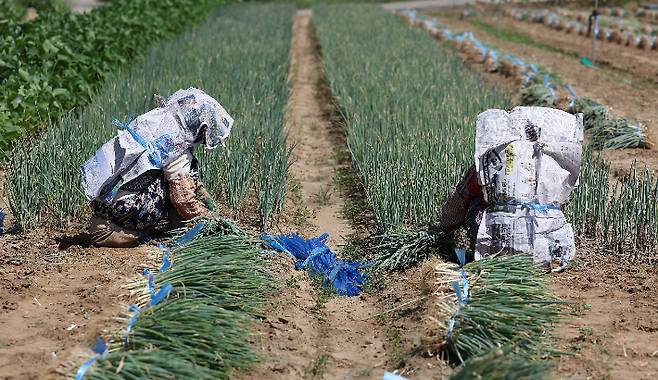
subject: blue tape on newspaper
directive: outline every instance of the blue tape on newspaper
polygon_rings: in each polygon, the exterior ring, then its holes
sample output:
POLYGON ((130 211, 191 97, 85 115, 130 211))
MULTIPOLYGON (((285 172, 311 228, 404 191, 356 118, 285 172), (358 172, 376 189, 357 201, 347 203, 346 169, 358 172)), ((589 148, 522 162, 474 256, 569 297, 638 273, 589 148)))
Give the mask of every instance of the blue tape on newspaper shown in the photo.
POLYGON ((157 154, 153 145, 149 143, 140 136, 134 129, 130 127, 130 123, 135 119, 129 118, 129 122, 123 123, 117 119, 112 119, 112 124, 121 129, 124 129, 129 132, 132 137, 145 149, 148 155, 150 161, 155 167, 162 168, 163 164, 159 154, 157 154))

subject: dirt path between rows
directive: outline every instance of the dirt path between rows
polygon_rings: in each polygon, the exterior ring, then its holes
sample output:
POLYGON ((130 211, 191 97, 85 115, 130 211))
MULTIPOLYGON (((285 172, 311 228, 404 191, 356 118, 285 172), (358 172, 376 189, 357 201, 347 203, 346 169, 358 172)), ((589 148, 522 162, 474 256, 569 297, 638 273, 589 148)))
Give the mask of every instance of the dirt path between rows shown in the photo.
POLYGON ((5 235, 0 238, 0 313, 0 379, 62 379, 61 369, 69 364, 71 369, 81 364, 89 354, 88 349, 98 334, 118 326, 115 320, 129 303, 127 291, 120 287, 136 276, 146 263, 151 246, 128 250, 87 247, 69 234, 63 233, 38 231, 24 235, 5 235))
MULTIPOLYGON (((570 83, 578 95, 592 98, 603 104, 608 105, 617 117, 625 116, 641 120, 648 128, 648 134, 652 141, 658 143, 658 86, 648 84, 638 87, 638 83, 643 81, 643 77, 635 77, 631 74, 621 74, 609 69, 605 70, 590 69, 580 64, 577 57, 524 44, 515 43, 481 31, 468 20, 458 20, 433 14, 441 24, 457 32, 470 31, 483 42, 499 49, 506 54, 513 54, 526 61, 543 65, 550 72, 558 75, 566 83, 570 83)), ((645 165, 655 172, 658 172, 658 145, 650 149, 630 149, 605 151, 604 154, 612 166, 613 173, 622 173, 637 161, 641 165, 645 165)), ((567 36, 554 31, 555 38, 567 36)), ((497 76, 504 80, 505 78, 495 73, 487 76, 497 76)), ((484 65, 478 65, 482 70, 484 65)))
MULTIPOLYGON (((376 320, 367 318, 379 311, 373 297, 365 294, 352 298, 332 296, 311 282, 306 272, 295 272, 291 259, 280 253, 269 264, 282 288, 264 312, 264 319, 259 328, 260 333, 254 341, 265 359, 262 365, 251 372, 237 376, 252 379, 264 377, 274 379, 294 379, 307 378, 340 379, 372 378, 374 367, 385 363, 385 335, 376 320)), ((290 177, 299 182, 300 201, 310 212, 305 225, 299 232, 307 238, 317 236, 325 232, 331 234, 327 244, 336 251, 353 231, 348 221, 342 215, 343 198, 333 181, 335 172, 341 165, 337 152, 345 149, 335 135, 341 128, 332 121, 333 102, 327 97, 319 48, 309 12, 300 12, 294 19, 290 77, 293 85, 286 116, 289 138, 294 147, 294 162, 290 170, 290 177)))

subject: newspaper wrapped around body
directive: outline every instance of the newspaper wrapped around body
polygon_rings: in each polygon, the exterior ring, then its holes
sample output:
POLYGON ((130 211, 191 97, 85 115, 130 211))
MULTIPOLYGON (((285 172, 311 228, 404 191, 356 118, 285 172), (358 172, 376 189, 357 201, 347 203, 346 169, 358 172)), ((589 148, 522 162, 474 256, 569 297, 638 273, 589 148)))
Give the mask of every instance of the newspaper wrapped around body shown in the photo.
POLYGON ((477 122, 475 157, 476 170, 488 205, 479 227, 476 245, 476 259, 497 253, 530 253, 536 262, 558 271, 563 269, 575 256, 575 245, 573 231, 563 215, 562 206, 568 202, 571 191, 577 186, 581 160, 583 135, 582 116, 570 114, 560 110, 541 107, 516 107, 509 113, 503 110, 489 110, 478 115, 477 122))
POLYGON ((194 146, 203 142, 207 150, 213 150, 228 138, 234 120, 216 100, 199 89, 190 88, 185 90, 178 90, 166 100, 162 99, 160 106, 130 121, 119 130, 116 136, 107 142, 86 162, 80 167, 82 187, 88 200, 100 200, 108 204, 114 201, 120 187, 149 171, 162 169, 194 146))

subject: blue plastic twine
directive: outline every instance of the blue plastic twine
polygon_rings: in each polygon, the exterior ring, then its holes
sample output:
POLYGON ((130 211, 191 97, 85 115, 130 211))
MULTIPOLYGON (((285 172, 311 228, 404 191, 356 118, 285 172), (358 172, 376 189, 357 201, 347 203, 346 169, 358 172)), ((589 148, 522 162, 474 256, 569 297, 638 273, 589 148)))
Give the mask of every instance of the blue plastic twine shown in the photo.
POLYGON ((83 363, 78 370, 75 377, 75 380, 82 380, 89 369, 94 363, 97 360, 104 357, 107 353, 107 346, 105 342, 99 337, 97 337, 95 343, 91 348, 94 353, 92 357, 83 363))
POLYGON ((508 201, 506 202, 496 203, 495 206, 519 206, 525 208, 530 209, 544 213, 548 213, 548 210, 561 210, 560 207, 552 204, 532 203, 513 201, 508 201))
POLYGON ((464 267, 465 263, 465 251, 462 249, 456 249, 455 252, 460 263, 461 271, 461 281, 453 281, 452 286, 456 294, 457 302, 457 306, 450 319, 448 324, 447 337, 447 341, 450 342, 452 337, 452 333, 456 324, 456 319, 460 311, 461 307, 469 303, 469 285, 464 267))
POLYGON ((162 286, 157 292, 155 291, 154 280, 154 275, 147 269, 144 270, 144 275, 148 277, 148 287, 150 295, 150 299, 149 306, 155 306, 167 297, 174 287, 171 284, 167 283, 162 286))
POLYGON ((130 319, 127 326, 126 331, 124 334, 124 348, 126 348, 127 350, 129 337, 133 327, 136 322, 138 317, 142 311, 137 305, 133 304, 132 304, 129 309, 133 314, 130 319))

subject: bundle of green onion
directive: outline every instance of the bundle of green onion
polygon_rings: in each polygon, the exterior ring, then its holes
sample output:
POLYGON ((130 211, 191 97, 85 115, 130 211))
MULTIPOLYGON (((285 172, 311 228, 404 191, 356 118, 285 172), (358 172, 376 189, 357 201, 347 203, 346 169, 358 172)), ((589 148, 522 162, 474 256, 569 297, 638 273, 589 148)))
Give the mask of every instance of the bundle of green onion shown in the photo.
POLYGON ((551 366, 550 362, 538 360, 529 360, 525 358, 516 356, 512 350, 508 349, 504 349, 496 347, 492 349, 486 354, 471 359, 462 364, 455 373, 450 376, 449 380, 469 380, 476 379, 499 380, 539 380, 548 379, 551 366))
POLYGON ((115 351, 109 354, 104 358, 97 361, 94 369, 86 374, 85 379, 96 380, 154 379, 170 380, 187 379, 218 379, 217 371, 197 365, 169 351, 151 348, 146 350, 115 351))
POLYGON ((583 97, 577 99, 574 106, 574 112, 583 113, 583 124, 585 129, 587 130, 603 124, 613 119, 612 115, 609 108, 589 98, 583 97))
POLYGON ((651 146, 651 142, 648 139, 644 131, 644 127, 638 122, 632 121, 626 118, 618 118, 609 120, 599 125, 594 126, 590 128, 591 136, 590 144, 596 149, 609 149, 640 148, 647 148, 651 146))
MULTIPOLYGON (((515 346, 517 356, 530 359, 538 358, 551 352, 547 342, 550 330, 560 317, 559 306, 562 302, 550 295, 540 270, 529 255, 514 255, 510 256, 492 257, 466 264, 464 268, 468 281, 468 300, 457 308, 454 299, 443 300, 440 306, 445 315, 453 316, 444 322, 446 340, 445 346, 449 355, 455 355, 461 362, 484 354, 493 348, 505 345, 515 346)), ((461 273, 455 272, 453 278, 461 280, 461 273)))
POLYGON ((441 256, 446 257, 452 254, 453 250, 452 236, 438 232, 428 231, 424 230, 416 231, 401 229, 369 238, 366 243, 366 249, 369 253, 368 257, 375 257, 375 265, 378 269, 387 270, 403 270, 419 264, 432 257, 441 256))
POLYGON ((264 301, 266 291, 271 290, 271 277, 264 267, 264 258, 259 254, 258 241, 245 236, 225 235, 226 220, 208 221, 209 228, 190 241, 179 246, 174 246, 168 256, 171 266, 154 276, 152 291, 156 292, 171 283, 173 288, 166 300, 149 307, 152 295, 146 280, 142 279, 129 285, 134 292, 140 312, 127 315, 126 320, 132 319, 130 333, 124 337, 121 331, 113 340, 112 350, 126 349, 125 352, 113 353, 99 361, 91 373, 94 379, 136 378, 162 378, 225 379, 229 377, 232 370, 244 368, 257 360, 257 356, 250 348, 247 342, 248 331, 247 327, 257 306, 264 301))
POLYGON ((216 306, 212 301, 206 300, 182 298, 168 301, 147 309, 138 317, 129 340, 129 350, 146 350, 155 346, 160 350, 173 353, 191 363, 216 371, 215 377, 227 378, 231 369, 245 368, 256 360, 256 356, 246 343, 249 332, 245 327, 251 319, 244 313, 229 310, 216 306))
MULTIPOLYGON (((210 236, 197 239, 171 252, 171 268, 155 276, 154 284, 156 289, 169 282, 174 287, 173 294, 183 298, 206 299, 220 307, 231 309, 240 309, 249 313, 261 302, 265 293, 271 289, 271 276, 264 267, 264 259, 259 253, 256 240, 237 236, 210 236)), ((138 305, 147 305, 150 295, 144 278, 129 286, 137 291, 138 305)))
POLYGON ((531 84, 523 88, 520 93, 521 97, 521 104, 525 106, 553 107, 555 102, 555 95, 553 91, 548 87, 541 83, 531 84))

